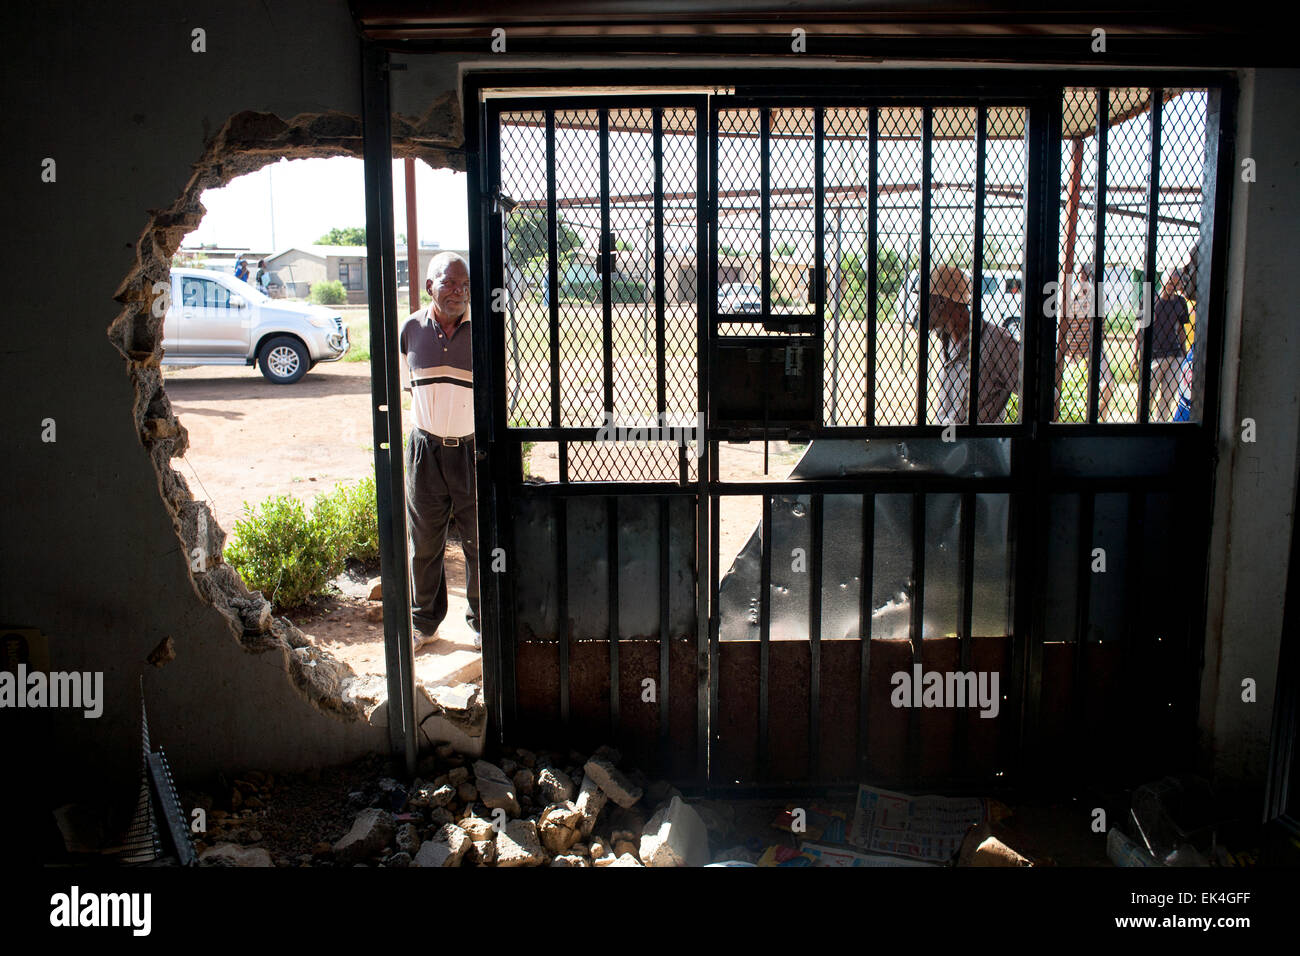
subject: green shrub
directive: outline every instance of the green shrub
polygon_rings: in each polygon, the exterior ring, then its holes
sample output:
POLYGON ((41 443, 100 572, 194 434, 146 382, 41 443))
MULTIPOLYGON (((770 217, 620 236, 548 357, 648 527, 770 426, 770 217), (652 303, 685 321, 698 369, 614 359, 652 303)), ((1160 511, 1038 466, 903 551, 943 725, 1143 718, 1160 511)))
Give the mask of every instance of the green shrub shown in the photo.
POLYGON ((237 521, 223 558, 236 569, 249 587, 261 591, 279 610, 295 608, 324 593, 329 582, 343 570, 346 557, 373 564, 379 558, 376 487, 373 475, 355 484, 340 483, 334 490, 317 498, 310 515, 302 502, 290 496, 276 496, 265 501, 255 510, 245 505, 245 517, 237 521))
POLYGON ((341 280, 324 280, 312 284, 310 292, 310 298, 313 303, 324 305, 331 305, 347 303, 347 294, 341 280))
POLYGON ((331 492, 317 500, 313 514, 313 519, 324 524, 334 536, 338 549, 343 555, 365 563, 372 563, 379 559, 376 483, 373 475, 353 485, 341 483, 331 492))
POLYGON ((272 604, 281 609, 297 607, 324 591, 327 584, 341 569, 344 557, 336 531, 328 523, 315 520, 315 515, 309 516, 302 502, 290 496, 276 496, 265 501, 254 511, 245 504, 245 517, 236 522, 231 541, 225 549, 224 558, 238 572, 249 587, 261 591, 272 604))

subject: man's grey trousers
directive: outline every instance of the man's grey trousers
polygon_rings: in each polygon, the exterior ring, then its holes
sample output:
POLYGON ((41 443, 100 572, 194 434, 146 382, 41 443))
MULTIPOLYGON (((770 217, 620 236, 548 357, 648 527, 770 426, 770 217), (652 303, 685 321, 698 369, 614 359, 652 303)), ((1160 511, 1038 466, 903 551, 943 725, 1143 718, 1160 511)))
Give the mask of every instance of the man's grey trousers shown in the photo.
POLYGON ((472 436, 457 446, 443 446, 437 438, 415 427, 411 433, 406 458, 406 489, 408 540, 412 583, 411 610, 415 627, 431 634, 441 623, 449 610, 444 570, 444 558, 449 522, 454 521, 463 547, 467 572, 468 624, 475 633, 479 633, 479 596, 477 522, 474 475, 474 442, 472 436))

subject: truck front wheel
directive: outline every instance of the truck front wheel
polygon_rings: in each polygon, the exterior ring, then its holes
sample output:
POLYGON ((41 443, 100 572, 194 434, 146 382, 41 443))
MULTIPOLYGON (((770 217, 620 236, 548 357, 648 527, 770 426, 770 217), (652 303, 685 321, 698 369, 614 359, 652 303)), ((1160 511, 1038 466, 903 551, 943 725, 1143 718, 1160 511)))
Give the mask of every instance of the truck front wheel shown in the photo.
POLYGON ((271 383, 285 385, 296 383, 306 374, 312 363, 307 349, 302 342, 292 336, 278 336, 269 340, 264 344, 259 357, 259 367, 265 378, 271 383))

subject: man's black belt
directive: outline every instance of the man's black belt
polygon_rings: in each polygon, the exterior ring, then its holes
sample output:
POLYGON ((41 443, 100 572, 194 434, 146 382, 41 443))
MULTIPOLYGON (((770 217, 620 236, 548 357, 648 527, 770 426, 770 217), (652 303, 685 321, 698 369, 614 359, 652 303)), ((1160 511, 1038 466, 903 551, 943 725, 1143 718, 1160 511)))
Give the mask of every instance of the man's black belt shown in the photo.
POLYGON ((457 447, 472 443, 474 438, 473 432, 466 436, 454 437, 450 437, 438 436, 420 429, 424 436, 435 443, 447 447, 457 447))

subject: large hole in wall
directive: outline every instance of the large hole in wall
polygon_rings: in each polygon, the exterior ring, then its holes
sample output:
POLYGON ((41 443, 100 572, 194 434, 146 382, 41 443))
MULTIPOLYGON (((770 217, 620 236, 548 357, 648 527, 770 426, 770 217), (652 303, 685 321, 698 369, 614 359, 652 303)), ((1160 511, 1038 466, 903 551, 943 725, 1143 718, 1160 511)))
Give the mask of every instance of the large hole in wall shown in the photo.
MULTIPOLYGON (((198 228, 203 217, 202 194, 281 160, 362 156, 362 130, 359 118, 337 113, 303 114, 286 121, 271 114, 247 112, 234 115, 206 146, 180 196, 167 209, 153 210, 137 245, 137 260, 114 296, 124 306, 108 330, 110 340, 128 362, 126 368, 134 386, 133 417, 140 439, 154 466, 160 494, 173 519, 197 596, 225 617, 234 637, 247 652, 287 654, 292 686, 321 711, 346 719, 363 719, 373 712, 385 695, 384 681, 361 673, 280 614, 260 591, 250 590, 234 567, 223 560, 230 515, 216 516, 201 486, 203 476, 187 467, 184 460, 192 442, 167 391, 164 371, 163 322, 171 290, 170 273, 184 238, 198 228), (197 499, 190 483, 200 484, 197 499)), ((460 119, 454 96, 440 97, 421 119, 393 118, 393 156, 413 157, 436 170, 463 170, 460 119)), ((352 386, 369 395, 369 361, 352 386)), ((373 440, 368 430, 349 439, 368 450, 373 440)), ((231 368, 259 382, 258 368, 231 368)), ((267 386, 285 390, 296 386, 267 386)))

